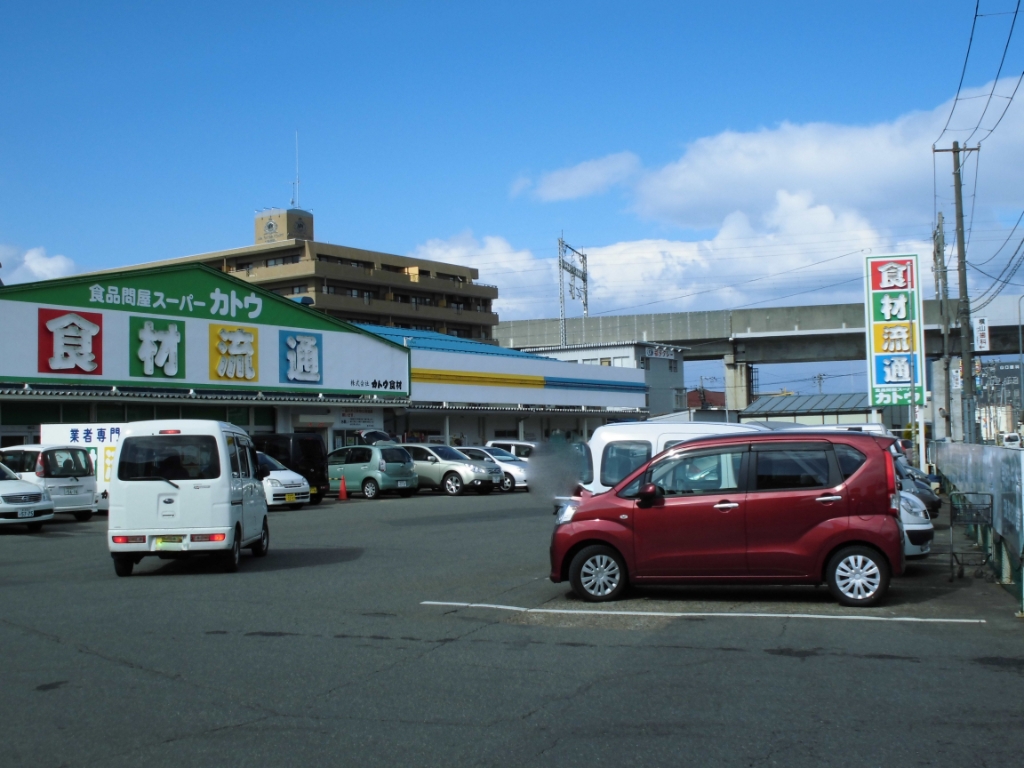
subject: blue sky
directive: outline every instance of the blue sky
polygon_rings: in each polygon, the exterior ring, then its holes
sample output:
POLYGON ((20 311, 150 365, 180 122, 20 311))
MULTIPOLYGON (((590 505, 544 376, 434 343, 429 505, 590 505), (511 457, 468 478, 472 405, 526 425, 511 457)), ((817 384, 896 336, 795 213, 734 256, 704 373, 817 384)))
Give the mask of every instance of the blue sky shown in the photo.
MULTIPOLYGON (((0 51, 5 119, 0 122, 0 277, 8 281, 130 264, 250 244, 254 209, 289 204, 295 129, 301 134, 301 203, 315 211, 317 239, 377 250, 447 259, 480 267, 482 280, 500 285, 505 318, 550 316, 558 311, 551 264, 558 233, 593 255, 592 312, 612 312, 657 297, 656 311, 836 300, 813 289, 839 275, 858 272, 862 252, 929 248, 933 208, 931 146, 947 115, 960 75, 975 6, 973 2, 747 3, 454 2, 450 3, 23 3, 4 10, 8 34, 0 51), (749 288, 729 288, 731 278, 794 268, 808 269, 749 288), (824 268, 815 263, 848 252, 855 255, 824 268), (709 286, 722 289, 687 299, 674 299, 709 286), (802 297, 776 300, 798 289, 802 297)), ((1015 168, 1024 157, 1024 117, 1015 104, 982 153, 973 247, 994 250, 1021 210, 1015 168)), ((1010 16, 981 19, 964 88, 983 89, 994 78, 1010 16)), ((1013 45, 1002 76, 1020 74, 1024 51, 1013 45)), ((947 168, 942 166, 938 203, 950 217, 947 168)), ((1015 3, 986 1, 982 11, 1011 11, 1015 3)))

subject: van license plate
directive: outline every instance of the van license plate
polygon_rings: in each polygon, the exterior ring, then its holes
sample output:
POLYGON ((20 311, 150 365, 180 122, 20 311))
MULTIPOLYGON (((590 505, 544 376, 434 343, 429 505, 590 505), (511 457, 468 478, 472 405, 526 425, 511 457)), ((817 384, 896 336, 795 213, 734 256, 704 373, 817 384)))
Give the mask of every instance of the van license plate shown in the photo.
POLYGON ((406 488, 408 484, 407 481, 398 481, 397 483, 397 487, 402 488, 406 488))
POLYGON ((163 536, 158 538, 158 543, 162 544, 169 543, 182 543, 184 536, 178 535, 176 536, 163 536))
POLYGON ((22 509, 18 511, 18 518, 31 518, 35 516, 35 511, 31 509, 22 509))
POLYGON ((64 487, 63 490, 64 495, 78 495, 80 489, 76 487, 64 487))
POLYGON ((310 489, 310 493, 312 494, 316 494, 317 492, 317 487, 311 487, 310 489))
POLYGON ((296 495, 292 493, 293 494, 286 494, 285 497, 285 501, 288 502, 295 502, 296 498, 296 495))

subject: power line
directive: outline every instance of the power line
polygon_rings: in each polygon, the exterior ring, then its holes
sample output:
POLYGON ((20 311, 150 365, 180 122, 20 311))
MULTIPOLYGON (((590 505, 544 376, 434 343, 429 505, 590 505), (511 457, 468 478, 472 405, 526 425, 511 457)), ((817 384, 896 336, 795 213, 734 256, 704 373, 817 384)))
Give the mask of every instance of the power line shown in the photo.
POLYGON ((957 105, 964 80, 973 42, 973 38, 979 13, 980 0, 976 0, 976 4, 967 51, 965 57, 960 80, 958 86, 957 92, 952 105, 950 113, 940 135, 934 143, 937 144, 945 134, 957 105))
POLYGON ((997 86, 1002 69, 1004 65, 1007 53, 1012 37, 1016 20, 1020 6, 1020 0, 1018 0, 1013 16, 1007 38, 997 71, 984 108, 978 120, 978 124, 972 132, 964 142, 964 145, 968 145, 970 141, 978 130, 991 103, 992 97, 997 86))

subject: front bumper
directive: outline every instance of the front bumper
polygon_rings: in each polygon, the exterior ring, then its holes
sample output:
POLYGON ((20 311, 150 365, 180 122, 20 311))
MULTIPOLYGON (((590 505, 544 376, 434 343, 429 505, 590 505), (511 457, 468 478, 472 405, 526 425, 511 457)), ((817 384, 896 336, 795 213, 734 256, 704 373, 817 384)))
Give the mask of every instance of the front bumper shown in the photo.
POLYGON ((39 504, 17 505, 0 505, 0 525, 20 524, 49 521, 54 518, 54 510, 52 504, 40 503, 39 504), (33 513, 28 517, 21 517, 27 511, 33 513))
POLYGON ((268 494, 267 501, 268 506, 278 506, 299 503, 308 503, 310 500, 310 490, 308 485, 303 487, 295 488, 277 487, 272 489, 272 493, 268 494))
POLYGON ((107 543, 111 555, 126 554, 145 556, 175 553, 179 554, 224 551, 232 548, 234 534, 233 527, 225 528, 203 528, 156 531, 151 529, 143 530, 108 530, 107 543), (216 542, 207 541, 203 542, 192 541, 192 535, 211 535, 214 534, 225 534, 224 540, 216 542), (114 543, 113 536, 123 536, 142 539, 142 541, 122 544, 114 543))
POLYGON ((932 542, 934 538, 934 528, 925 528, 905 527, 905 531, 906 539, 904 543, 904 554, 908 557, 920 557, 930 554, 932 542))

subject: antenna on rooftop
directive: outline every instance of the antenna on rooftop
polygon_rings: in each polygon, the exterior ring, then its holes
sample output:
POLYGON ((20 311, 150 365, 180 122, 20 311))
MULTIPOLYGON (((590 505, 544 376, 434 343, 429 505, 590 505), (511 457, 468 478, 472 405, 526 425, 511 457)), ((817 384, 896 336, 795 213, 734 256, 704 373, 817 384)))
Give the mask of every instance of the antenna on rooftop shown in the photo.
POLYGON ((296 129, 295 134, 295 180, 292 185, 293 187, 293 193, 291 203, 291 208, 297 208, 299 205, 299 187, 300 183, 299 168, 299 153, 298 132, 296 129))

